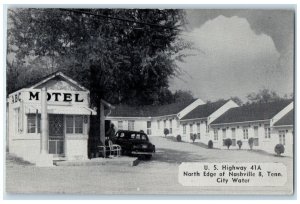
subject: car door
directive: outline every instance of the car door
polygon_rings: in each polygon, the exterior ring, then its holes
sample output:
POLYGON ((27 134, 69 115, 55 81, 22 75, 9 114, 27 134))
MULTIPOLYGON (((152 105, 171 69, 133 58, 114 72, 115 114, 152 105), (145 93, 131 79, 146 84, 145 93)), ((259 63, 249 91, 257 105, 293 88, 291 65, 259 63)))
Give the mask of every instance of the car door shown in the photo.
POLYGON ((131 134, 126 132, 120 132, 118 135, 116 142, 116 144, 120 145, 123 150, 131 150, 131 145, 130 138, 131 134))

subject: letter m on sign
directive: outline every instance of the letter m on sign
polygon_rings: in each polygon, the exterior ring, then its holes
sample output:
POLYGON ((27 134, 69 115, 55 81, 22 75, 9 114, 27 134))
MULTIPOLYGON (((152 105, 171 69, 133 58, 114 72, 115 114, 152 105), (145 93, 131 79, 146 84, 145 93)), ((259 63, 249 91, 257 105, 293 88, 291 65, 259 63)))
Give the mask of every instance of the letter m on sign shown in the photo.
POLYGON ((34 100, 32 99, 39 100, 39 92, 36 92, 35 94, 32 92, 28 93, 30 94, 29 100, 34 100))

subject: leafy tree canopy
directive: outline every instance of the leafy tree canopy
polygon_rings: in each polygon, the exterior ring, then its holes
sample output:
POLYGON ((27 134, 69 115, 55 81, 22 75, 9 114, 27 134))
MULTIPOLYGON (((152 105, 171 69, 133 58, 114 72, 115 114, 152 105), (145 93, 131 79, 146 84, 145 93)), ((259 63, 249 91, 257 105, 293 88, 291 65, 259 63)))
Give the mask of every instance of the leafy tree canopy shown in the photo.
POLYGON ((168 79, 177 75, 179 71, 175 61, 183 61, 185 55, 180 51, 192 47, 190 43, 183 40, 179 37, 180 31, 186 22, 183 10, 133 9, 82 9, 74 11, 58 9, 10 9, 9 13, 8 38, 8 58, 7 65, 8 93, 19 89, 26 83, 34 81, 38 78, 57 71, 63 71, 68 75, 90 89, 92 103, 95 105, 99 104, 99 99, 103 98, 115 104, 124 103, 135 105, 157 104, 167 103, 160 99, 162 94, 168 94, 168 79), (119 19, 131 19, 129 21, 119 19))

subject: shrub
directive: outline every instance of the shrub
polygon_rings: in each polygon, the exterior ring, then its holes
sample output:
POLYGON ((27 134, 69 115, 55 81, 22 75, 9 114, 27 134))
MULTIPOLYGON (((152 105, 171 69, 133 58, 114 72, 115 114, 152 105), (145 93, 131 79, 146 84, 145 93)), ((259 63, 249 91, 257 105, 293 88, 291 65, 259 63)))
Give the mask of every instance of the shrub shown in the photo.
POLYGON ((144 133, 144 130, 140 130, 141 133, 144 133))
POLYGON ((248 143, 251 150, 253 149, 254 140, 255 139, 251 137, 251 138, 248 139, 248 143))
POLYGON ((239 140, 238 139, 237 144, 239 148, 240 150, 242 146, 242 144, 243 144, 241 140, 239 140))
POLYGON ((190 138, 192 140, 193 144, 196 139, 197 135, 196 134, 192 134, 191 133, 190 138))
POLYGON ((177 134, 176 139, 178 142, 181 142, 181 137, 182 136, 178 135, 177 134))
POLYGON ((213 148, 213 144, 212 140, 209 140, 208 144, 208 148, 211 149, 213 148))
POLYGON ((274 150, 279 157, 283 152, 284 154, 285 149, 283 145, 281 144, 277 144, 274 149, 274 150))
POLYGON ((169 133, 169 129, 165 128, 164 131, 165 138, 169 133))
POLYGON ((232 140, 229 138, 228 138, 224 140, 224 145, 227 146, 228 150, 229 148, 232 144, 232 140))

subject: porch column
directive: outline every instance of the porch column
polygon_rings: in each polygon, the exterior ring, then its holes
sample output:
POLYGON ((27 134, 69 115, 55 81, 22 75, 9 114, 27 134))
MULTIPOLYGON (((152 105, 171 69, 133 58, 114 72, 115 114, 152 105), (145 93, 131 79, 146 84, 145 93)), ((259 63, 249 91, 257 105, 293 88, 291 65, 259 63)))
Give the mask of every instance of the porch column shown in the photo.
POLYGON ((42 88, 41 91, 41 154, 47 154, 49 153, 48 148, 48 137, 49 133, 48 122, 47 104, 47 88, 42 88))
POLYGON ((44 167, 53 166, 53 155, 51 154, 49 154, 48 148, 48 144, 49 130, 48 123, 47 102, 47 90, 46 88, 42 88, 41 91, 41 139, 40 137, 41 145, 41 149, 40 154, 37 159, 36 164, 38 166, 44 167))
POLYGON ((105 138, 105 124, 104 109, 104 105, 101 101, 100 106, 100 140, 104 146, 105 138))
MULTIPOLYGON (((100 105, 100 140, 103 146, 105 146, 105 122, 104 109, 104 105, 101 100, 100 105)), ((103 156, 106 157, 106 152, 104 148, 103 151, 103 156)))

